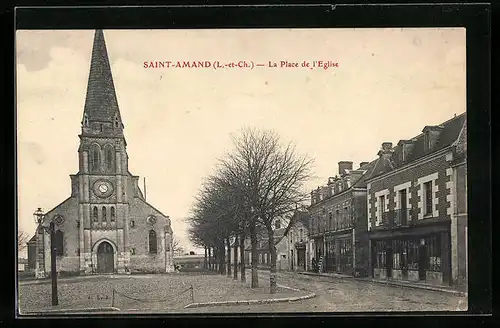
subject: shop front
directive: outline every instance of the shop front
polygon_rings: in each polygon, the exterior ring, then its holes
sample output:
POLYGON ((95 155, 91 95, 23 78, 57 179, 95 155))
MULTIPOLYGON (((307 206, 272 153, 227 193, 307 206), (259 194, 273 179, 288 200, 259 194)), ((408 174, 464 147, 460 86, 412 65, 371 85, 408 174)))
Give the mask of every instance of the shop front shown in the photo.
POLYGON ((336 254, 336 241, 334 236, 332 235, 328 235, 330 236, 325 236, 326 251, 325 258, 326 259, 325 268, 326 272, 336 272, 337 267, 336 254))
POLYGON ((302 242, 303 243, 296 243, 295 246, 295 251, 297 255, 297 262, 296 260, 297 265, 295 269, 293 270, 298 271, 305 271, 307 270, 306 261, 306 243, 302 242))
POLYGON ((349 275, 353 273, 353 251, 352 230, 346 233, 345 231, 340 234, 333 234, 325 236, 325 248, 326 246, 325 258, 326 262, 325 267, 326 272, 349 274, 349 275))
POLYGON ((404 235, 388 236, 384 238, 371 239, 371 260, 372 276, 377 279, 388 279, 419 282, 424 282, 437 285, 448 285, 450 281, 451 258, 450 257, 450 236, 449 231, 441 231, 435 232, 429 231, 424 234, 408 234, 404 235))

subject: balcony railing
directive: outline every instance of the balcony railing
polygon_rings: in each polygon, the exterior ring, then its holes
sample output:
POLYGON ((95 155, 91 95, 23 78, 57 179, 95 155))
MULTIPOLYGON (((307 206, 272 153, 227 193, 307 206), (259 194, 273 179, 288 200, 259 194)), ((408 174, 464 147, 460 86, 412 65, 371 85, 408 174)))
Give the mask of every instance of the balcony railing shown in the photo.
POLYGON ((412 220, 411 213, 410 209, 399 209, 397 210, 390 211, 388 212, 384 212, 382 216, 382 226, 389 228, 401 227, 408 226, 411 222, 412 220))

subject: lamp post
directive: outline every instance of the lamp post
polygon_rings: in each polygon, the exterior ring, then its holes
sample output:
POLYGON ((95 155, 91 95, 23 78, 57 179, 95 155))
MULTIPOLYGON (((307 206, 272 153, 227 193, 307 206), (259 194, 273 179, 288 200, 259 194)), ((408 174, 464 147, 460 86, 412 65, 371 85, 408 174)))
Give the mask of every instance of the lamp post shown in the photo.
POLYGON ((43 220, 44 222, 45 215, 41 209, 42 208, 38 208, 34 213, 35 223, 39 226, 43 228, 43 230, 50 233, 51 262, 51 270, 52 292, 52 305, 54 306, 58 305, 57 277, 56 260, 56 251, 57 251, 55 243, 55 229, 54 222, 51 221, 48 227, 43 225, 43 220))

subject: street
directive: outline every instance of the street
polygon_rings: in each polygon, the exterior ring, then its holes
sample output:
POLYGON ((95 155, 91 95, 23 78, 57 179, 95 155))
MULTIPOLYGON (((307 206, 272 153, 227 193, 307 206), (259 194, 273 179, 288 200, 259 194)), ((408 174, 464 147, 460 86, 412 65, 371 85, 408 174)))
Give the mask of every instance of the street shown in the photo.
MULTIPOLYGON (((369 282, 359 281, 352 279, 343 279, 301 275, 289 272, 278 272, 277 284, 314 292, 317 296, 312 299, 294 302, 257 305, 250 305, 226 306, 196 309, 196 312, 207 312, 214 313, 221 312, 228 313, 297 312, 360 312, 383 311, 463 311, 467 310, 467 299, 459 296, 441 292, 381 285, 369 282)), ((269 272, 259 270, 259 285, 269 285, 269 272)), ((247 271, 247 280, 252 275, 247 271)))

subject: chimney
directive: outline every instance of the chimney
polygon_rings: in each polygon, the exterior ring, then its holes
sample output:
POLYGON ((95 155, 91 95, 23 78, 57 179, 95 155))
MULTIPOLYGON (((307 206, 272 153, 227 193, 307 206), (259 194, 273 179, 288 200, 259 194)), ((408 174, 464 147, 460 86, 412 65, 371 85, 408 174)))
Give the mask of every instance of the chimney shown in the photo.
POLYGON ((392 142, 383 142, 382 145, 382 150, 386 151, 391 149, 392 147, 392 142))
POLYGON ((392 155, 392 142, 383 142, 382 145, 381 149, 378 153, 379 156, 387 159, 391 157, 392 155))
POLYGON ((360 168, 364 166, 369 164, 369 162, 361 162, 359 166, 360 168))
POLYGON ((353 166, 353 162, 351 161, 341 161, 338 163, 339 171, 339 175, 341 175, 341 176, 347 173, 347 170, 352 170, 353 166))
POLYGON ((431 150, 435 147, 438 140, 441 132, 443 128, 442 126, 426 126, 422 131, 424 134, 424 148, 427 152, 431 150))

